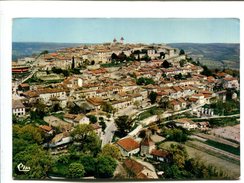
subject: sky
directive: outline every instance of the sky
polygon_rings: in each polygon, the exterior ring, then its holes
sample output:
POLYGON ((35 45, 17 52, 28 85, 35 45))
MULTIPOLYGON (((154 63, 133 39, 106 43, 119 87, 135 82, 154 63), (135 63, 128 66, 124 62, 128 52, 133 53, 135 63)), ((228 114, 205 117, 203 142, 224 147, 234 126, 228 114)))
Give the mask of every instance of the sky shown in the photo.
POLYGON ((71 43, 98 43, 111 42, 115 37, 118 41, 122 37, 124 37, 124 42, 129 43, 207 43, 240 43, 240 30, 239 19, 223 18, 191 19, 149 18, 25 18, 21 19, 19 18, 13 20, 13 42, 48 42, 71 43))

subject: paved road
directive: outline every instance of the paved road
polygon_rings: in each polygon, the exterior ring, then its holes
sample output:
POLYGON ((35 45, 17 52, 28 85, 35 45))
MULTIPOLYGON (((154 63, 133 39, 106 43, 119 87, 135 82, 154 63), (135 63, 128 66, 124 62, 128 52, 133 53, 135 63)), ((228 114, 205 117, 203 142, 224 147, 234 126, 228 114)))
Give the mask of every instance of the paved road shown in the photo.
POLYGON ((103 136, 102 137, 102 147, 107 144, 111 142, 113 138, 114 134, 114 130, 115 132, 117 128, 114 122, 115 121, 110 121, 107 126, 104 132, 105 132, 103 136))
MULTIPOLYGON (((168 117, 183 113, 190 111, 194 109, 196 109, 204 105, 200 105, 198 106, 197 106, 193 108, 191 108, 184 110, 172 113, 165 112, 161 114, 160 113, 160 118, 163 119, 167 118, 168 117)), ((138 131, 139 131, 144 128, 142 125, 139 125, 140 128, 137 128, 130 132, 129 134, 135 134, 137 130, 138 131)), ((149 126, 153 126, 149 124, 151 124, 152 123, 158 120, 159 119, 155 119, 155 121, 151 121, 150 123, 146 125, 147 129, 149 126)), ((161 124, 170 122, 171 121, 173 120, 168 120, 170 121, 165 121, 161 122, 161 124)), ((148 118, 144 119, 145 120, 148 118)), ((151 118, 150 116, 149 118, 151 118)))
POLYGON ((208 119, 221 118, 226 118, 237 117, 241 115, 239 114, 235 114, 231 115, 219 116, 217 116, 206 117, 194 118, 191 119, 208 119))

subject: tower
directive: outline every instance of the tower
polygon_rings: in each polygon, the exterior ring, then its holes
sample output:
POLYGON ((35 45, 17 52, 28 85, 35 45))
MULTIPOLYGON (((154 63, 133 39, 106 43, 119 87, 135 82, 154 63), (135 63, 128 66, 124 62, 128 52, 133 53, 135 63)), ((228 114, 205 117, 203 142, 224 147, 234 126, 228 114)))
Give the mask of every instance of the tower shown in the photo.
POLYGON ((123 44, 124 40, 123 36, 122 38, 121 36, 120 43, 123 44))
POLYGON ((116 38, 114 38, 113 41, 114 45, 117 41, 116 38))

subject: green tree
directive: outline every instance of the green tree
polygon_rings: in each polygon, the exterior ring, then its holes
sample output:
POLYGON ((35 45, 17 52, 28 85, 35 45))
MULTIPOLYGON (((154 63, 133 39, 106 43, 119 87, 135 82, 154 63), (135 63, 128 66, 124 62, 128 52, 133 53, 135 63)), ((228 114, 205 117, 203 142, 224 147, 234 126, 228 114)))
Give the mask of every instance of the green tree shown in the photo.
POLYGON ((119 132, 124 136, 125 135, 131 130, 133 122, 132 122, 130 118, 129 120, 129 116, 125 115, 121 116, 119 116, 119 117, 115 119, 115 123, 119 132))
POLYGON ((100 155, 105 156, 112 156, 110 157, 117 159, 118 161, 121 157, 121 153, 120 150, 116 145, 112 144, 106 144, 102 149, 102 151, 100 155))
POLYGON ((45 55, 49 53, 49 51, 47 50, 45 50, 41 52, 40 55, 44 55, 45 58, 45 55))
POLYGON ((141 60, 145 60, 147 62, 151 60, 151 58, 147 55, 149 54, 145 54, 142 58, 141 60))
POLYGON ((105 122, 104 123, 104 118, 103 117, 99 117, 99 126, 100 124, 104 133, 104 129, 105 130, 107 126, 105 122))
POLYGON ((84 166, 85 174, 86 176, 90 176, 94 175, 95 171, 96 163, 96 161, 94 157, 90 155, 84 155, 80 157, 80 163, 84 166))
POLYGON ((111 113, 113 112, 113 105, 112 107, 111 103, 107 102, 104 102, 101 107, 102 107, 102 110, 106 112, 111 113))
POLYGON ((118 58, 118 56, 114 53, 112 53, 111 58, 112 61, 116 61, 118 58))
POLYGON ((127 61, 135 61, 135 59, 136 59, 134 54, 132 52, 128 58, 127 56, 127 61))
POLYGON ((62 73, 62 70, 63 69, 54 67, 51 69, 53 73, 60 74, 62 73))
POLYGON ((161 64, 161 67, 166 68, 172 67, 172 64, 170 63, 166 60, 161 64))
POLYGON ((182 59, 183 60, 180 60, 179 64, 180 62, 180 67, 184 67, 185 63, 186 65, 186 60, 182 59))
POLYGON ((159 60, 160 59, 163 57, 164 60, 165 56, 165 53, 164 52, 160 52, 159 60))
POLYGON ((167 129, 163 132, 164 134, 167 138, 167 140, 172 141, 181 142, 185 142, 188 138, 188 134, 183 131, 183 128, 182 130, 177 128, 173 128, 175 129, 167 129))
POLYGON ((207 76, 212 76, 213 74, 211 70, 205 65, 203 67, 202 65, 203 70, 201 74, 207 76))
POLYGON ((89 118, 90 122, 94 124, 95 123, 97 122, 97 117, 93 115, 88 115, 87 117, 89 118))
POLYGON ((74 162, 76 163, 71 163, 69 166, 68 173, 67 177, 72 178, 81 178, 83 177, 85 172, 84 169, 83 165, 79 163, 74 162))
POLYGON ((49 112, 47 107, 42 101, 38 101, 36 104, 35 103, 31 109, 30 114, 31 120, 42 119, 43 119, 43 118, 46 114, 47 113, 49 112))
POLYGON ((140 104, 141 103, 137 100, 138 101, 135 101, 133 105, 136 106, 137 110, 139 108, 140 104))
POLYGON ((70 155, 61 155, 60 157, 59 155, 58 161, 59 163, 64 164, 69 164, 70 162, 70 155))
POLYGON ((108 156, 99 156, 97 160, 96 173, 96 177, 99 178, 108 178, 113 177, 113 174, 116 168, 117 164, 117 162, 112 157, 108 156))
POLYGON ((43 135, 42 131, 38 128, 32 125, 26 125, 22 127, 18 125, 14 125, 13 128, 13 138, 22 139, 29 142, 30 143, 34 143, 41 144, 43 141, 43 135))
POLYGON ((127 58, 127 57, 124 52, 122 52, 118 55, 117 60, 121 62, 122 62, 126 60, 127 58))
POLYGON ((20 179, 43 179, 47 178, 47 174, 48 172, 51 168, 53 164, 53 161, 50 154, 46 151, 45 151, 40 147, 36 144, 31 144, 33 145, 28 145, 26 149, 14 155, 13 160, 13 166, 14 170, 13 174, 15 178, 20 179), (30 171, 26 172, 19 171, 17 167, 19 165, 21 164, 27 167, 30 167, 30 171))
POLYGON ((17 124, 18 123, 18 119, 16 115, 12 114, 12 120, 13 124, 17 124))
POLYGON ((154 80, 152 78, 148 78, 140 77, 141 78, 137 79, 136 83, 138 84, 136 85, 144 85, 155 84, 154 80))
POLYGON ((55 112, 61 111, 62 109, 59 104, 54 104, 53 108, 52 106, 52 111, 55 112))
POLYGON ((177 165, 173 164, 174 165, 165 165, 163 171, 164 169, 164 177, 167 179, 177 179, 175 180, 179 179, 183 179, 182 178, 181 174, 182 172, 177 165))
POLYGON ((160 107, 165 110, 167 110, 169 107, 169 97, 165 96, 166 97, 162 97, 159 102, 159 107, 160 107))
POLYGON ((83 109, 80 107, 76 105, 72 105, 74 106, 71 106, 70 111, 71 114, 78 114, 83 112, 83 109))
POLYGON ((152 93, 151 91, 148 97, 150 100, 152 105, 153 104, 156 102, 157 94, 157 93, 152 91, 152 93))
POLYGON ((82 124, 75 126, 73 131, 71 132, 71 136, 76 144, 77 144, 76 147, 78 147, 78 151, 80 151, 88 154, 90 153, 95 155, 96 154, 97 154, 100 148, 101 143, 99 138, 94 131, 92 126, 88 124, 82 124))
POLYGON ((183 76, 180 72, 179 74, 174 76, 175 79, 178 80, 182 80, 183 76))
POLYGON ((95 65, 95 61, 93 59, 91 62, 91 65, 95 65))
POLYGON ((183 168, 185 164, 185 162, 188 158, 188 155, 186 150, 184 146, 180 144, 171 144, 169 148, 168 149, 169 153, 172 154, 173 158, 173 163, 175 163, 179 168, 183 168))
POLYGON ((67 70, 62 70, 62 74, 66 77, 68 77, 70 74, 71 73, 67 70))
POLYGON ((184 55, 185 53, 185 52, 182 48, 179 53, 179 55, 184 55))
POLYGON ((136 84, 139 85, 143 85, 145 83, 145 79, 143 77, 139 77, 141 78, 137 79, 136 84))

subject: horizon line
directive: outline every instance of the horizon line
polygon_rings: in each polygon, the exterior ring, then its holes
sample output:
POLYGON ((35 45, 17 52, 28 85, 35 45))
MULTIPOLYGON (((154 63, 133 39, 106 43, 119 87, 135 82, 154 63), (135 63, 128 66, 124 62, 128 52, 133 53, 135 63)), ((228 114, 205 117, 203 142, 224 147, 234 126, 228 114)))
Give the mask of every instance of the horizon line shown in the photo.
MULTIPOLYGON (((240 44, 240 42, 178 42, 162 43, 151 43, 135 42, 127 42, 123 44, 240 44)), ((46 43, 63 44, 97 44, 112 43, 112 42, 88 42, 84 43, 86 42, 81 43, 75 42, 47 42, 43 41, 45 42, 35 41, 12 41, 12 43, 46 43)))

